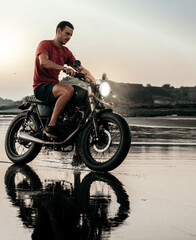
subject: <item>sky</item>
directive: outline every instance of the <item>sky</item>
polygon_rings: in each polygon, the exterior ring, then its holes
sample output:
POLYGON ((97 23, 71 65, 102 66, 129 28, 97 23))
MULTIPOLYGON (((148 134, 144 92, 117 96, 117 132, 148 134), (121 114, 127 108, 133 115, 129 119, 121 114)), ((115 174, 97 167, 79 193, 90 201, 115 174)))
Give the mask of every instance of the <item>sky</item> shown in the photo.
MULTIPOLYGON (((66 45, 72 52, 76 58, 80 60, 83 66, 93 74, 95 78, 100 79, 103 73, 107 73, 109 79, 116 82, 137 83, 145 85, 160 86, 167 84, 175 87, 186 86, 196 86, 196 49, 195 45, 196 41, 196 0, 98 0, 57 0, 53 1, 39 0, 0 0, 0 97, 15 100, 19 100, 25 96, 33 94, 32 86, 33 78, 35 54, 36 48, 40 41, 48 39, 54 39, 56 26, 62 20, 70 21, 74 26, 74 33, 71 40, 66 45)), ((64 76, 60 73, 60 79, 64 76)))

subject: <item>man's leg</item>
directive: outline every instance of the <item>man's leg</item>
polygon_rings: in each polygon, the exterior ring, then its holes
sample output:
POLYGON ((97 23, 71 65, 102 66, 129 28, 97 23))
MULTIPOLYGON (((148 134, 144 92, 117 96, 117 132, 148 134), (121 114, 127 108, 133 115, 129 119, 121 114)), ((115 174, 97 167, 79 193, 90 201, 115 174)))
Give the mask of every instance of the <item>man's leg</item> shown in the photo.
POLYGON ((52 91, 54 98, 57 98, 50 121, 44 132, 48 137, 54 138, 58 138, 58 135, 56 127, 55 128, 56 122, 60 114, 71 98, 74 92, 74 91, 73 87, 69 86, 70 85, 57 84, 53 86, 52 91))
POLYGON ((48 126, 55 126, 56 124, 56 122, 60 114, 71 98, 74 92, 74 90, 72 86, 61 84, 57 84, 53 87, 52 91, 54 98, 58 98, 55 105, 51 118, 50 122, 49 122, 48 126))
MULTIPOLYGON (((54 98, 58 98, 55 105, 51 119, 48 125, 52 127, 56 125, 56 120, 57 122, 58 117, 71 98, 74 92, 74 88, 72 86, 60 84, 55 84, 52 90, 52 91, 54 98)), ((78 165, 82 163, 82 161, 80 157, 78 148, 76 143, 75 147, 74 145, 73 165, 78 165)), ((49 135, 51 138, 52 136, 53 135, 49 135)), ((47 135, 48 135, 47 133, 45 132, 47 135)), ((54 136, 52 137, 55 137, 55 134, 54 136)))

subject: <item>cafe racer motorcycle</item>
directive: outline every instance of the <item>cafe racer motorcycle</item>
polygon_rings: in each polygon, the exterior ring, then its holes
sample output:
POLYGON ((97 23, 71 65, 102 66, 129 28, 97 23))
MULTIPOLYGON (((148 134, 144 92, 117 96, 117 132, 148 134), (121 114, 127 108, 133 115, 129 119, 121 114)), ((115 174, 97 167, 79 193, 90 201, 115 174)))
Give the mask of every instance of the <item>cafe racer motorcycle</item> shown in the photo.
POLYGON ((5 139, 5 150, 8 157, 13 163, 23 164, 32 161, 39 153, 43 146, 50 149, 63 152, 68 152, 73 151, 75 145, 84 164, 89 168, 96 171, 100 171, 104 172, 113 170, 123 162, 129 151, 131 140, 130 130, 126 121, 121 115, 114 113, 110 106, 104 99, 110 94, 111 90, 107 80, 97 80, 94 82, 90 81, 85 75, 81 73, 80 61, 76 60, 73 66, 78 70, 74 77, 86 83, 87 89, 74 85, 74 95, 59 117, 57 123, 57 127, 59 131, 59 138, 55 140, 47 137, 43 132, 49 121, 53 110, 54 104, 40 101, 33 96, 23 98, 23 102, 19 107, 22 111, 15 117, 8 128, 5 139))

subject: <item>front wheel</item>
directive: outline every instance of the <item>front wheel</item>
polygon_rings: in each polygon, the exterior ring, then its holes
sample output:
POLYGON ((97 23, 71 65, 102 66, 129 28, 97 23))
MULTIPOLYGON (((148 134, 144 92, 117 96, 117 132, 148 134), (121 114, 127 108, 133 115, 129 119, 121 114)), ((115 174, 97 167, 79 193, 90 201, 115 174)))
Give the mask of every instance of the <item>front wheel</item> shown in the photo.
POLYGON ((11 123, 7 131, 7 133, 5 139, 5 150, 8 157, 12 162, 22 164, 27 163, 34 159, 40 151, 42 146, 41 144, 34 143, 27 141, 22 140, 17 137, 17 133, 21 130, 22 130, 31 135, 39 129, 39 121, 35 114, 31 114, 28 121, 26 122, 25 123, 26 115, 28 113, 22 112, 15 117, 11 123))
POLYGON ((114 169, 121 164, 127 155, 129 151, 131 140, 130 132, 129 127, 127 123, 123 117, 117 114, 110 112, 105 112, 100 115, 98 120, 99 128, 99 132, 100 136, 98 141, 95 141, 94 132, 94 128, 91 123, 83 132, 81 139, 81 156, 86 166, 93 170, 98 171, 110 171, 114 169))

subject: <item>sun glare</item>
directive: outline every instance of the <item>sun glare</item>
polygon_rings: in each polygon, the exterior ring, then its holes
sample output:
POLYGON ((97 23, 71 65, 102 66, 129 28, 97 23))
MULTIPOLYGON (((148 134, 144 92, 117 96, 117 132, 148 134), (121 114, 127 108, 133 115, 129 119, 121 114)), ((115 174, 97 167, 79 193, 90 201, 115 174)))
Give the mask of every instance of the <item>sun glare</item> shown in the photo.
POLYGON ((0 59, 1 61, 5 61, 12 58, 15 58, 18 53, 19 49, 19 39, 16 37, 10 36, 7 34, 2 35, 4 36, 0 36, 0 59))
POLYGON ((5 39, 0 39, 0 59, 2 60, 6 60, 8 58, 12 57, 12 56, 14 53, 14 48, 10 41, 4 40, 5 39))

